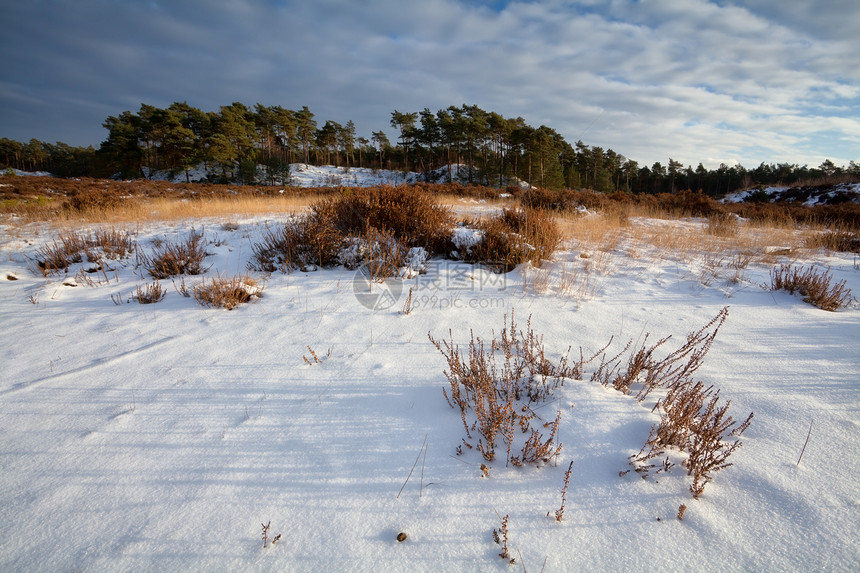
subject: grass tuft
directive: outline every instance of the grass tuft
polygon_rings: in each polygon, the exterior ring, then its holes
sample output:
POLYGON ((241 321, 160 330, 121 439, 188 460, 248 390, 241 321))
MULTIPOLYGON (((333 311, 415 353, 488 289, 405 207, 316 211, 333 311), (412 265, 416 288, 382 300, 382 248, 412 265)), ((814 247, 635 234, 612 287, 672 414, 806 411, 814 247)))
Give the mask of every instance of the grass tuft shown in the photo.
POLYGON ((135 292, 132 296, 140 304, 150 304, 160 302, 166 295, 166 290, 163 289, 158 281, 156 281, 145 286, 138 286, 135 292))
POLYGON ((208 281, 206 279, 193 287, 193 296, 201 306, 223 308, 230 310, 241 304, 251 302, 261 297, 264 287, 255 279, 247 275, 243 275, 229 278, 218 276, 208 281))
POLYGON ((151 255, 140 254, 139 263, 147 270, 151 277, 158 279, 164 279, 184 274, 189 275, 199 275, 205 273, 208 268, 204 268, 203 261, 207 255, 203 241, 203 232, 192 230, 186 240, 178 242, 162 242, 156 246, 151 255))
POLYGON ((835 311, 847 306, 853 299, 851 290, 847 288, 845 279, 831 285, 832 275, 826 270, 818 271, 812 266, 807 268, 782 265, 771 270, 771 290, 785 290, 792 294, 797 292, 803 296, 804 301, 824 310, 835 311))

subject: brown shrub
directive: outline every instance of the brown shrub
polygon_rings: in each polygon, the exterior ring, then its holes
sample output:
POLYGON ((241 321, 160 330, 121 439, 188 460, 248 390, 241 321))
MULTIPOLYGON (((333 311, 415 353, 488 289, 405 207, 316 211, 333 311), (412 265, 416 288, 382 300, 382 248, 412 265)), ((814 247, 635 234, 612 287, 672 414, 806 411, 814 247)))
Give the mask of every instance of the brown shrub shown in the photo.
POLYGON ((823 248, 831 251, 860 253, 860 235, 856 232, 841 230, 831 230, 813 234, 805 240, 805 246, 810 249, 823 248))
POLYGON ((367 269, 367 279, 374 282, 383 282, 389 278, 398 276, 402 268, 406 266, 409 247, 401 241, 390 231, 381 231, 373 227, 369 227, 362 237, 351 237, 346 240, 352 245, 346 251, 341 253, 341 260, 348 269, 356 269, 363 265, 367 269))
POLYGON ((230 278, 226 278, 219 276, 208 281, 204 280, 193 288, 194 297, 200 305, 231 310, 240 304, 251 302, 262 296, 263 286, 259 285, 257 280, 247 275, 243 275, 230 278))
POLYGON ((151 255, 140 254, 139 264, 144 267, 154 279, 163 279, 184 274, 191 275, 201 275, 208 269, 203 267, 203 261, 206 256, 205 246, 203 242, 203 233, 192 230, 185 242, 163 242, 156 247, 151 255))
POLYGON ((351 189, 348 193, 324 199, 311 206, 312 215, 320 220, 331 221, 333 226, 344 236, 352 235, 361 236, 370 228, 390 232, 400 241, 412 247, 423 247, 432 253, 447 253, 450 249, 450 236, 454 221, 453 214, 445 207, 441 205, 429 194, 420 189, 404 186, 359 189, 351 189))
POLYGON ((67 205, 70 210, 80 213, 89 212, 102 212, 114 209, 120 205, 123 199, 118 193, 109 189, 97 188, 92 188, 81 191, 78 191, 69 197, 67 205))
POLYGON ((789 265, 782 265, 771 270, 771 290, 785 290, 792 294, 797 292, 803 296, 804 301, 824 310, 835 311, 850 304, 852 297, 851 289, 846 288, 846 281, 842 280, 835 284, 831 284, 832 276, 828 271, 818 271, 812 266, 806 269, 789 265))
POLYGON ((344 235, 335 228, 331 221, 322 216, 309 215, 293 216, 281 226, 273 230, 267 227, 262 243, 256 243, 252 246, 253 252, 249 265, 252 270, 258 270, 266 272, 300 270, 304 272, 310 270, 339 264, 339 255, 344 242, 344 235))
POLYGON ((159 282, 156 281, 145 286, 138 286, 132 298, 138 301, 139 304, 150 304, 160 302, 166 295, 166 291, 161 286, 159 282))
POLYGON ((446 358, 448 369, 445 373, 451 390, 443 389, 443 394, 451 407, 459 409, 467 438, 478 443, 474 446, 464 439, 463 443, 470 448, 475 447, 488 462, 495 459, 498 439, 503 442, 506 452, 506 463, 518 466, 525 464, 541 465, 560 453, 563 446, 557 439, 561 413, 559 409, 554 421, 540 425, 550 430, 546 437, 533 425, 538 407, 530 407, 536 403, 547 403, 552 397, 553 392, 574 369, 567 366, 566 356, 562 357, 557 366, 546 359, 541 338, 534 333, 529 319, 525 333, 518 330, 512 313, 509 325, 506 314, 500 338, 493 338, 488 349, 480 338, 472 336, 466 354, 451 340, 436 341, 429 332, 428 339, 446 358), (517 434, 529 434, 525 441, 516 439, 517 434))
POLYGON ((483 232, 482 239, 465 253, 460 253, 461 257, 468 262, 479 263, 501 272, 508 272, 517 266, 528 261, 539 268, 543 261, 549 259, 562 240, 562 234, 554 218, 546 211, 531 208, 520 210, 503 209, 502 213, 494 217, 478 221, 475 225, 483 232))
POLYGON ((119 260, 129 257, 135 251, 135 243, 130 233, 113 229, 100 229, 86 233, 68 232, 63 233, 54 242, 39 249, 36 253, 36 260, 38 268, 45 274, 67 269, 71 264, 83 262, 85 255, 88 262, 99 263, 105 258, 119 260))
POLYGON ((740 227, 738 215, 730 213, 719 212, 708 215, 707 220, 707 230, 708 234, 721 237, 737 237, 740 227))

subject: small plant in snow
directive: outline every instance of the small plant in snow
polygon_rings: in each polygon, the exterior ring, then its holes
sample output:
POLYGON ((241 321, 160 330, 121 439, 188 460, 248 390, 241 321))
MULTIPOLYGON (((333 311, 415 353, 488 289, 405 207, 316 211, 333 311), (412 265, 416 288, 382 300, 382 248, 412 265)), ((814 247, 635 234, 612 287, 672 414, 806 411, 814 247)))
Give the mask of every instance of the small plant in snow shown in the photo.
POLYGON ((498 554, 502 558, 508 560, 510 564, 515 564, 515 559, 511 556, 508 544, 509 540, 509 532, 508 527, 509 515, 507 514, 501 518, 501 528, 493 530, 493 538, 495 543, 502 546, 502 551, 498 554))
POLYGON ((204 280, 193 288, 193 295, 195 299, 201 305, 231 310, 240 304, 251 302, 257 298, 261 297, 264 287, 258 284, 257 280, 247 275, 237 276, 238 277, 226 278, 219 276, 208 281, 204 280))
POLYGON ((785 290, 792 294, 797 292, 803 296, 804 301, 824 310, 835 311, 850 304, 852 297, 851 289, 846 288, 846 281, 843 280, 831 285, 832 276, 827 270, 816 271, 814 267, 805 268, 788 265, 782 265, 771 270, 771 290, 785 290))
POLYGON ((305 362, 309 365, 318 364, 323 362, 318 356, 316 352, 308 344, 307 348, 309 352, 311 357, 310 359, 304 355, 302 357, 305 362))
POLYGON ((203 232, 192 230, 185 242, 159 242, 151 255, 139 254, 139 262, 154 279, 163 279, 184 274, 191 275, 199 275, 205 273, 207 269, 203 265, 203 259, 207 256, 203 240, 203 232))
POLYGON ((156 281, 145 286, 138 286, 133 296, 134 299, 138 301, 139 304, 150 304, 160 302, 166 295, 166 291, 161 287, 160 282, 156 281))
POLYGON ((573 463, 573 461, 571 461, 567 470, 565 474, 563 487, 561 491, 562 497, 562 502, 560 508, 556 510, 555 515, 556 521, 562 521, 566 505, 566 494, 568 489, 573 463))

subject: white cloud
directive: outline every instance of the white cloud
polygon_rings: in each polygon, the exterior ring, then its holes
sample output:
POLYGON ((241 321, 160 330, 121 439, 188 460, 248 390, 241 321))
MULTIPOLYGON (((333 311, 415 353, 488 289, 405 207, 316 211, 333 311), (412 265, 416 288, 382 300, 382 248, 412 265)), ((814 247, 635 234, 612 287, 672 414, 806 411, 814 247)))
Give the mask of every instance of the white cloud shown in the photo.
POLYGON ((81 133, 69 143, 96 144, 105 134, 98 128, 105 117, 147 103, 164 106, 179 99, 207 110, 236 101, 298 108, 307 104, 320 120, 355 121, 360 133, 389 128, 390 112, 474 103, 509 117, 521 116, 534 125, 548 124, 572 142, 609 147, 645 165, 671 158, 693 165, 710 157, 714 164, 734 158, 749 166, 778 159, 801 163, 826 155, 838 163, 860 158, 855 117, 860 97, 860 51, 848 31, 860 11, 840 2, 793 2, 791 10, 779 9, 784 3, 759 0, 720 2, 697 0, 482 2, 427 0, 406 6, 398 0, 371 2, 338 1, 124 2, 85 0, 68 3, 36 0, 9 7, 10 32, 0 42, 0 61, 5 62, 0 110, 19 94, 32 94, 33 106, 16 99, 16 117, 0 116, 0 129, 16 138, 54 140, 54 133, 81 133), (66 106, 43 126, 44 106, 66 106), (90 101, 94 104, 80 107, 70 100, 90 101))

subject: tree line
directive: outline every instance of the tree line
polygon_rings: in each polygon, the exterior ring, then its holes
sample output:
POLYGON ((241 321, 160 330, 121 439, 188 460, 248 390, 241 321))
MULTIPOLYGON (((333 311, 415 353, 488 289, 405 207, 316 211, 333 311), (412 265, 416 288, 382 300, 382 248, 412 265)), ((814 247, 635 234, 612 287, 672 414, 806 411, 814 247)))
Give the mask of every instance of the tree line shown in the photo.
POLYGON ((860 177, 860 167, 852 161, 847 168, 836 166, 829 159, 816 168, 785 163, 760 165, 753 169, 722 164, 716 169, 706 169, 700 162, 695 169, 670 158, 647 167, 610 149, 587 145, 579 140, 572 145, 550 126, 531 127, 522 117, 507 118, 474 105, 451 106, 434 112, 428 108, 415 112, 392 111, 389 126, 394 129, 394 144, 383 130, 372 131, 369 138, 358 135, 352 120, 342 124, 328 119, 321 124, 306 105, 299 110, 256 104, 252 109, 238 101, 208 113, 181 101, 164 108, 143 104, 137 112, 127 111, 107 118, 102 125, 109 134, 98 150, 30 140, 26 143, 0 138, 0 167, 49 172, 61 177, 80 176, 102 177, 118 175, 124 178, 146 177, 153 171, 164 170, 190 178, 191 169, 202 164, 221 181, 272 184, 287 181, 290 163, 379 168, 454 175, 453 166, 466 166, 455 173, 462 182, 503 187, 515 178, 543 188, 587 188, 602 192, 661 193, 689 189, 715 196, 756 185, 793 183, 842 175, 860 177))

